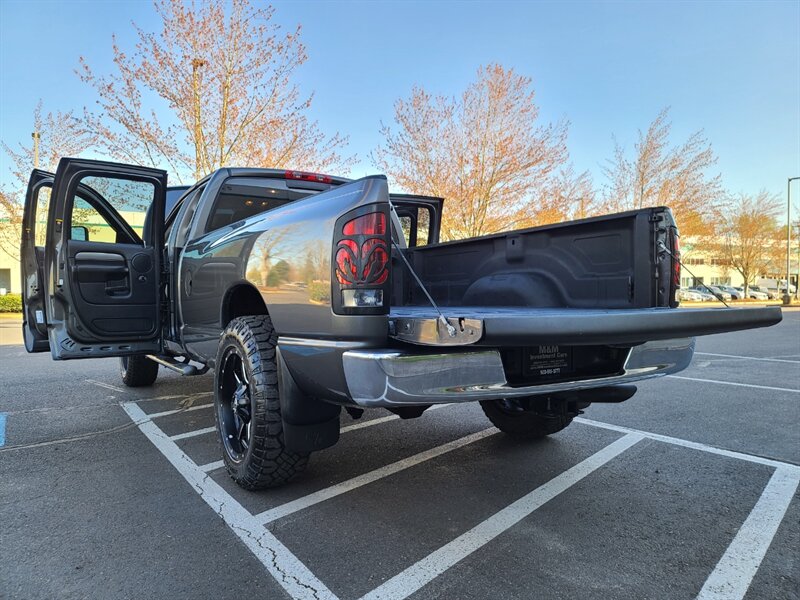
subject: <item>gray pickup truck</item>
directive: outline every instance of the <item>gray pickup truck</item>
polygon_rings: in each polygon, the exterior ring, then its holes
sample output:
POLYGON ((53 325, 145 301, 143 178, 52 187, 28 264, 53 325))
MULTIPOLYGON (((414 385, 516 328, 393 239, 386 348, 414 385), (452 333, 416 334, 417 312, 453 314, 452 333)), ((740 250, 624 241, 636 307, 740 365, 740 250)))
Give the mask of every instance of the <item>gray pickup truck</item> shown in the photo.
POLYGON ((390 193, 385 176, 354 180, 295 171, 245 168, 221 168, 189 188, 169 188, 164 170, 65 157, 54 174, 36 170, 31 174, 23 221, 22 252, 25 345, 29 352, 50 351, 54 360, 120 357, 123 382, 130 386, 153 385, 160 365, 190 376, 213 368, 215 414, 226 468, 236 482, 249 490, 282 484, 304 469, 310 453, 337 443, 342 406, 356 419, 366 407, 382 407, 404 418, 417 417, 433 404, 479 401, 491 423, 510 434, 533 439, 559 431, 592 402, 623 402, 635 392, 634 382, 683 370, 691 361, 695 336, 773 325, 782 319, 779 307, 676 309, 680 274, 678 232, 669 208, 652 208, 445 243, 438 241, 443 199, 390 193))

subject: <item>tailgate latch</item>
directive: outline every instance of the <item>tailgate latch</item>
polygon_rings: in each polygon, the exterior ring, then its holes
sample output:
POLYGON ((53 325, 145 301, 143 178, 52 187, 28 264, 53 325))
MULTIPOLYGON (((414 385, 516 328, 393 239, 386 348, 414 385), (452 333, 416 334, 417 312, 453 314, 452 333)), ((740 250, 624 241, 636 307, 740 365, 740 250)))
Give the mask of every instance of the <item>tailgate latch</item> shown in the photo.
POLYGON ((479 319, 444 317, 396 317, 390 324, 391 337, 406 342, 420 345, 441 346, 457 346, 474 344, 482 338, 483 332, 483 321, 479 319), (447 328, 441 321, 446 320, 447 328))

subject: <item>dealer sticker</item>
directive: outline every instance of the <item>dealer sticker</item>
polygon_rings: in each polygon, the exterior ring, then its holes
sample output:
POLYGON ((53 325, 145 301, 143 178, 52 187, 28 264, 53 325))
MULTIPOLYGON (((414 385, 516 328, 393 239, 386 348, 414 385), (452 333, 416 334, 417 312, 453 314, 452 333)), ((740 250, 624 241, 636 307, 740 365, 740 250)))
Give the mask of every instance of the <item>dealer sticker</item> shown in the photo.
POLYGON ((555 345, 541 345, 528 348, 527 354, 526 369, 528 374, 543 376, 558 376, 572 371, 572 347, 555 345))

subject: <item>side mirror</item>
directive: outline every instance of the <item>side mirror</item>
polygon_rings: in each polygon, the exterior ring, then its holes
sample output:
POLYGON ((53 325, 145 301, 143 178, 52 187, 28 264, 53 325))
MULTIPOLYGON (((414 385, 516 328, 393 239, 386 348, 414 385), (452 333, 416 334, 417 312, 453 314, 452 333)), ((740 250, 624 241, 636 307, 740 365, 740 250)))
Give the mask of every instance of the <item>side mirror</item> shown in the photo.
POLYGON ((71 232, 70 239, 77 241, 89 241, 89 232, 87 227, 83 226, 71 226, 71 232))

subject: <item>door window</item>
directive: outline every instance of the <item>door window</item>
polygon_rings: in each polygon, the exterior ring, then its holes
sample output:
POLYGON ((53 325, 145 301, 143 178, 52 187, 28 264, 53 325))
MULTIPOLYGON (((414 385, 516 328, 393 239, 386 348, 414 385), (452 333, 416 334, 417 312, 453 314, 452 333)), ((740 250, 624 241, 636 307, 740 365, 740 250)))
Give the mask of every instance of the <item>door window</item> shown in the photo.
POLYGON ((150 208, 154 200, 155 186, 152 182, 91 175, 82 178, 72 200, 70 215, 70 240, 106 243, 131 243, 143 245, 150 235, 151 225, 147 224, 153 217, 150 208))
POLYGON ((44 185, 39 188, 37 197, 35 217, 32 222, 34 239, 35 241, 34 245, 38 247, 44 247, 46 242, 47 221, 50 204, 50 198, 52 189, 50 185, 44 185))

